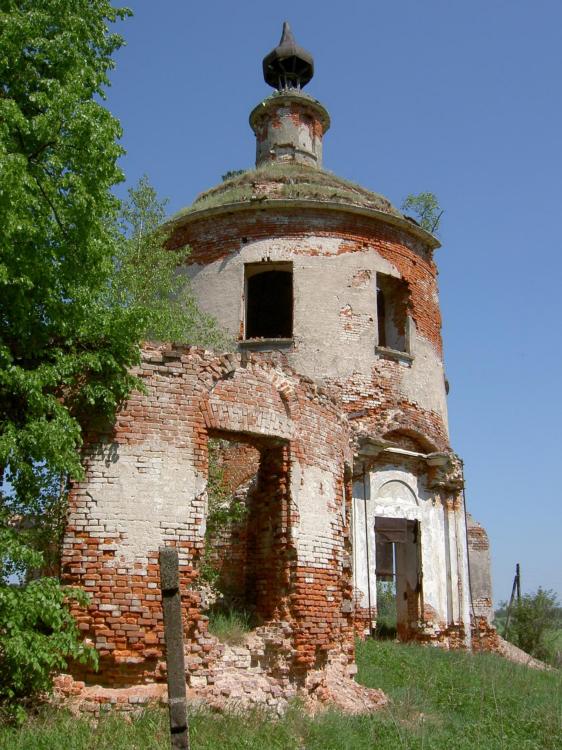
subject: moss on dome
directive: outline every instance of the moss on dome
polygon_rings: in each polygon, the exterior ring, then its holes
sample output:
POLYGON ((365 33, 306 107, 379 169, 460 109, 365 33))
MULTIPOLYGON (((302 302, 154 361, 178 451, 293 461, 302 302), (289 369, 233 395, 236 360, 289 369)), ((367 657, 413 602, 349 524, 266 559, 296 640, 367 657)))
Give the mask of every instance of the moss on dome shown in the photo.
POLYGON ((288 163, 273 162, 234 176, 215 187, 199 195, 192 205, 181 210, 172 217, 172 221, 176 221, 195 212, 230 204, 243 203, 257 203, 267 200, 283 200, 291 199, 320 201, 358 206, 383 212, 396 217, 403 218, 403 214, 394 207, 386 198, 324 170, 292 162, 288 163))

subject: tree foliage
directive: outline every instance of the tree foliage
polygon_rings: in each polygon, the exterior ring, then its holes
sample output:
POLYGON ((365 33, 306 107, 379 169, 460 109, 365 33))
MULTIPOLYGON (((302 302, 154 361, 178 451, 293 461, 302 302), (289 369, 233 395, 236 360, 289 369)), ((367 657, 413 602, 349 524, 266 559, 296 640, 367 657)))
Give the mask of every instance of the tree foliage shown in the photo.
MULTIPOLYGON (((513 604, 509 631, 505 636, 530 655, 547 662, 553 661, 555 657, 555 645, 560 636, 560 629, 562 625, 561 610, 555 592, 551 590, 546 590, 539 587, 536 592, 524 594, 519 602, 513 604)), ((507 608, 505 601, 500 607, 507 608)))
POLYGON ((167 245, 171 230, 166 223, 165 201, 159 200, 147 177, 143 176, 137 185, 129 190, 129 198, 121 206, 119 217, 120 240, 114 260, 114 271, 109 288, 109 306, 131 307, 141 311, 146 324, 145 337, 162 340, 170 340, 215 348, 228 349, 231 343, 217 324, 215 319, 200 310, 190 285, 189 278, 176 269, 184 264, 190 248, 169 249, 167 245))
POLYGON ((1 3, 0 28, 0 223, 3 229, 0 241, 0 462, 20 499, 35 502, 62 472, 79 476, 80 413, 92 407, 110 413, 134 384, 127 368, 138 360, 138 342, 144 322, 135 309, 106 305, 105 293, 113 268, 118 204, 110 189, 123 178, 116 162, 122 151, 118 143, 120 125, 98 101, 113 63, 110 55, 123 43, 120 37, 108 31, 108 24, 127 13, 113 9, 107 0, 77 0, 71 4, 60 0, 7 0, 1 3))
POLYGON ((24 715, 20 702, 30 698, 36 693, 50 691, 53 672, 65 668, 68 658, 96 667, 98 661, 96 650, 81 641, 76 623, 67 606, 72 599, 83 605, 88 602, 84 592, 61 586, 53 577, 31 580, 24 586, 7 585, 7 579, 9 575, 23 574, 42 565, 42 555, 22 541, 20 534, 9 526, 8 522, 0 525, 0 705, 8 716, 19 718, 24 715))
POLYGON ((404 200, 401 207, 402 211, 413 211, 417 217, 421 227, 432 234, 438 233, 441 218, 444 212, 440 206, 437 197, 432 192, 423 192, 418 194, 409 194, 404 200))
POLYGON ((3 228, 0 243, 0 473, 11 485, 12 513, 44 514, 68 476, 80 477, 81 423, 90 412, 110 416, 136 383, 129 370, 139 360, 139 340, 150 335, 213 345, 222 339, 211 319, 199 313, 189 288, 174 271, 180 254, 164 250, 163 209, 145 180, 121 210, 111 188, 123 178, 116 161, 121 154, 119 124, 100 102, 113 64, 112 55, 122 43, 121 37, 109 31, 109 24, 129 12, 114 9, 107 0, 0 0, 0 222, 3 228))
POLYGON ((210 438, 208 442, 208 468, 207 491, 208 506, 206 517, 205 545, 199 568, 201 580, 212 588, 218 597, 223 596, 229 592, 220 591, 220 573, 213 560, 214 545, 223 537, 228 535, 234 526, 242 522, 247 518, 249 510, 245 501, 236 495, 226 482, 222 454, 229 444, 226 440, 210 438))
POLYGON ((188 284, 174 271, 181 254, 164 248, 163 207, 145 180, 122 207, 111 190, 123 178, 117 162, 122 153, 119 123, 103 105, 104 89, 122 38, 111 31, 111 23, 130 15, 127 9, 115 9, 108 0, 0 0, 0 313, 0 703, 47 688, 52 672, 63 667, 67 659, 92 659, 91 650, 83 646, 66 604, 70 597, 85 602, 83 596, 61 586, 55 577, 37 578, 38 570, 53 569, 64 521, 67 480, 82 477, 80 454, 83 425, 91 414, 109 418, 138 381, 129 371, 139 361, 139 341, 148 336, 212 345, 225 341, 212 320, 199 312, 188 284))
POLYGON ((53 670, 61 668, 68 658, 89 658, 90 651, 82 645, 65 602, 72 593, 53 578, 29 579, 45 563, 38 547, 37 521, 58 501, 68 476, 80 477, 81 416, 92 407, 109 415, 135 382, 127 369, 138 360, 138 340, 145 322, 134 308, 107 305, 107 285, 113 271, 118 203, 110 190, 122 177, 116 162, 122 151, 118 143, 120 125, 100 103, 121 37, 109 31, 110 24, 128 13, 114 8, 105 0, 0 0, 0 293, 0 474, 3 481, 0 511, 0 700, 10 702, 48 685, 53 670), (15 573, 21 585, 13 586, 15 573))

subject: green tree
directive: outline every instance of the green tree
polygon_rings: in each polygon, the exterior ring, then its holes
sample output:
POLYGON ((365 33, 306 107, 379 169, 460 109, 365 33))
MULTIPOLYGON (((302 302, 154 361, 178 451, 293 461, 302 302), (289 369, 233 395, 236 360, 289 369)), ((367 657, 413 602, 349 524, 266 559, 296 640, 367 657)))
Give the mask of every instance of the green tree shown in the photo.
POLYGON ((166 223, 165 201, 160 201, 145 175, 134 188, 129 189, 129 199, 122 204, 119 219, 120 239, 114 259, 114 271, 108 290, 109 296, 108 305, 136 309, 141 313, 145 323, 144 337, 161 340, 169 340, 214 348, 227 349, 232 345, 213 317, 203 313, 198 306, 187 275, 178 272, 189 254, 189 248, 169 249, 167 245, 171 230, 166 223))
POLYGON ((123 42, 108 26, 129 12, 115 9, 105 0, 0 0, 0 302, 0 475, 3 480, 0 501, 0 699, 9 702, 46 686, 52 671, 62 666, 67 658, 87 658, 92 652, 82 646, 64 602, 71 593, 52 578, 28 580, 45 561, 33 547, 37 546, 36 520, 58 504, 68 476, 80 477, 81 417, 91 408, 110 415, 135 382, 127 369, 138 361, 138 341, 146 322, 136 308, 107 305, 107 288, 115 263, 117 202, 110 189, 123 178, 116 162, 121 153, 119 124, 100 103, 112 64, 112 54, 123 42), (13 586, 14 574, 19 575, 20 587, 13 586))
POLYGON ((93 413, 108 419, 138 381, 130 373, 131 366, 139 362, 139 341, 148 336, 212 345, 225 343, 213 320, 199 312, 189 286, 175 269, 186 254, 165 249, 164 209, 145 180, 121 208, 111 189, 123 178, 116 161, 122 153, 119 124, 102 104, 114 53, 123 40, 109 29, 112 23, 129 15, 129 10, 115 8, 106 0, 0 0, 0 329, 0 702, 12 702, 48 686, 53 670, 62 668, 68 658, 94 660, 95 652, 83 646, 66 604, 69 598, 85 600, 52 577, 38 577, 38 571, 54 571, 63 524, 68 479, 81 477, 80 451, 84 421, 93 413))
MULTIPOLYGON (((506 637, 526 652, 537 658, 548 662, 553 660, 556 642, 559 638, 561 624, 560 619, 560 609, 555 592, 540 588, 535 592, 522 595, 520 603, 513 604, 510 627, 506 637)), ((500 605, 501 609, 507 607, 505 602, 500 605)))
POLYGON ((29 570, 42 564, 42 555, 30 547, 4 518, 0 526, 0 720, 3 712, 9 718, 22 719, 26 716, 21 703, 36 693, 50 691, 53 672, 64 669, 69 658, 96 667, 98 659, 95 650, 81 641, 77 626, 67 606, 70 599, 84 605, 88 602, 84 593, 62 586, 52 577, 33 580, 22 586, 8 585, 7 580, 10 576, 26 574, 29 570))
POLYGON ((41 506, 43 496, 67 474, 79 476, 80 415, 92 408, 110 413, 135 383, 127 369, 138 360, 138 341, 146 322, 136 309, 106 305, 106 288, 112 272, 117 239, 115 222, 119 205, 110 189, 123 178, 116 162, 121 153, 119 124, 95 97, 102 97, 112 63, 111 55, 123 41, 108 30, 108 24, 126 15, 126 11, 113 9, 107 0, 77 0, 71 4, 62 0, 1 0, 0 9, 0 222, 3 229, 0 241, 0 463, 19 503, 41 506))
POLYGON ((437 234, 441 218, 444 212, 440 206, 437 197, 432 192, 423 192, 418 194, 409 194, 404 200, 401 206, 402 212, 413 211, 416 215, 421 227, 432 234, 437 234))
POLYGON ((82 476, 80 457, 83 424, 91 414, 109 418, 138 381, 130 374, 130 367, 139 361, 139 342, 148 336, 220 347, 227 343, 212 318, 199 312, 188 281, 175 271, 187 252, 167 250, 163 207, 145 178, 130 194, 130 199, 121 206, 111 190, 123 178, 118 166, 120 127, 102 103, 114 52, 123 43, 120 36, 110 31, 110 24, 129 15, 129 10, 114 8, 105 0, 0 0, 0 273, 0 683, 0 700, 11 704, 22 696, 47 687, 53 670, 63 667, 67 659, 93 660, 96 653, 82 645, 66 604, 70 597, 84 602, 84 597, 60 585, 55 577, 38 577, 39 570, 54 572, 64 520, 67 483, 82 476))

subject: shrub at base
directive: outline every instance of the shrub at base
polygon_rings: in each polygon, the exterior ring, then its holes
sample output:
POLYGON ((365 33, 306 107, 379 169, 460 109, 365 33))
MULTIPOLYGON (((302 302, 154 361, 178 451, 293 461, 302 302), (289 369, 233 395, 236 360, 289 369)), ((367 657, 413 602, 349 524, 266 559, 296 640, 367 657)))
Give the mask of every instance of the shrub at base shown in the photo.
POLYGON ((560 625, 560 610, 555 592, 551 590, 546 590, 539 587, 535 593, 523 595, 520 602, 513 608, 512 623, 507 637, 520 648, 533 656, 546 662, 554 662, 555 652, 555 644, 558 636, 560 625))
POLYGON ((65 669, 68 658, 97 667, 97 652, 79 640, 79 631, 65 603, 70 599, 74 599, 85 605, 86 600, 83 594, 61 586, 55 578, 41 578, 21 587, 0 586, 0 700, 9 715, 17 716, 20 711, 14 704, 37 693, 51 691, 53 673, 65 669))
POLYGON ((21 704, 38 693, 51 691, 53 673, 65 668, 69 659, 97 667, 98 657, 96 650, 80 640, 80 634, 75 621, 69 612, 68 601, 74 601, 86 606, 88 598, 84 592, 60 585, 57 579, 46 577, 16 585, 14 581, 23 577, 30 570, 41 568, 42 555, 22 542, 17 533, 8 527, 0 525, 0 710, 9 719, 24 719, 25 712, 21 704))

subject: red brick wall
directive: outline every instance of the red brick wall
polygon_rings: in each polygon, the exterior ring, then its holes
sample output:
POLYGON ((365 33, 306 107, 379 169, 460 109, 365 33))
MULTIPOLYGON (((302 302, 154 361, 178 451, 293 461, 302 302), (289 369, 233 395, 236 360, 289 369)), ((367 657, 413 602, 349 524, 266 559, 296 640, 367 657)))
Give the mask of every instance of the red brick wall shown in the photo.
POLYGON ((349 462, 349 432, 338 403, 299 377, 272 367, 264 356, 253 355, 243 364, 237 355, 216 356, 186 348, 159 347, 146 350, 139 373, 147 392, 133 394, 121 410, 113 426, 105 435, 92 432, 85 453, 86 480, 73 486, 63 552, 64 582, 84 588, 92 596, 88 608, 75 610, 81 631, 97 645, 101 656, 101 673, 87 675, 78 665, 74 674, 104 685, 119 686, 162 679, 162 619, 158 578, 157 550, 160 543, 179 547, 189 673, 210 680, 218 652, 215 640, 209 637, 197 587, 199 559, 203 548, 202 525, 204 498, 196 493, 182 511, 173 492, 182 493, 182 471, 206 472, 208 430, 223 430, 229 437, 243 431, 262 455, 252 517, 254 540, 248 547, 252 554, 250 587, 263 622, 288 622, 293 631, 292 649, 295 674, 326 659, 328 654, 354 654, 350 613, 341 615, 343 598, 350 597, 349 530, 341 514, 346 484, 345 461, 349 462), (299 521, 299 503, 290 490, 291 470, 298 464, 303 472, 308 465, 331 473, 337 489, 332 512, 331 553, 320 562, 305 559, 292 543, 292 530, 299 521), (158 483, 168 460, 180 461, 176 484, 161 488, 158 483), (138 505, 152 500, 164 506, 154 508, 153 517, 145 518, 138 505), (133 538, 134 523, 147 535, 133 538), (131 482, 136 482, 139 498, 130 495, 131 482))

